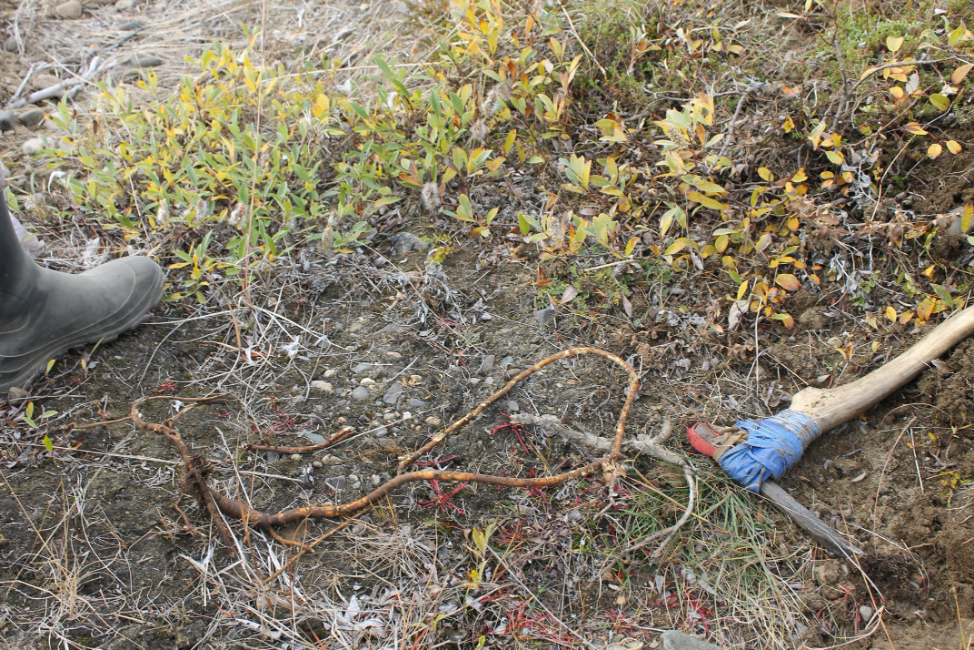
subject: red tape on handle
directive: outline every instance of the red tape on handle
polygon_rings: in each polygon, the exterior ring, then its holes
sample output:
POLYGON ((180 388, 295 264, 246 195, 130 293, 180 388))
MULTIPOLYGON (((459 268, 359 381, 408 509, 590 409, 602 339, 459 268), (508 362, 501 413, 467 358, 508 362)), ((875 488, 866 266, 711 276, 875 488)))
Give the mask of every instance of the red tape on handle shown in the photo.
POLYGON ((719 435, 711 426, 705 423, 697 423, 687 429, 687 436, 688 440, 695 450, 709 457, 713 457, 717 450, 717 446, 716 442, 719 435))

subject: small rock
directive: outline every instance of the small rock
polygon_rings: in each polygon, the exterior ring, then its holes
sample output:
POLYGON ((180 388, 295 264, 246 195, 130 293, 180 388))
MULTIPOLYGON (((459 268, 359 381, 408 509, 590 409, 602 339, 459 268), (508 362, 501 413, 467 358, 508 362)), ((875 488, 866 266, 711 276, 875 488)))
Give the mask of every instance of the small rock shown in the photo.
POLYGON ((494 378, 492 377, 487 377, 484 379, 484 383, 488 385, 493 385, 494 383, 494 378))
POLYGON ((120 11, 124 11, 132 8, 135 4, 135 0, 117 0, 114 6, 116 10, 120 11))
POLYGON ((360 380, 360 385, 363 386, 370 387, 368 386, 373 386, 376 384, 375 380, 374 380, 369 377, 365 377, 360 380))
POLYGON ((68 0, 68 1, 58 5, 54 10, 55 15, 63 19, 78 19, 82 14, 82 4, 77 0, 68 0))
POLYGON ((21 388, 17 387, 11 387, 8 391, 8 396, 7 398, 11 405, 16 405, 23 401, 29 397, 29 393, 21 388))
POLYGON ((313 462, 312 460, 312 467, 315 469, 322 469, 324 465, 323 464, 322 462, 318 460, 314 460, 313 462))
POLYGON ((543 327, 549 323, 555 313, 555 308, 546 308, 534 312, 534 316, 538 322, 539 327, 543 327))
POLYGON ((389 241, 393 248, 394 255, 401 256, 414 251, 426 251, 430 245, 411 233, 405 232, 401 232, 390 237, 389 241))
POLYGON ((302 430, 298 433, 308 439, 312 444, 317 444, 322 443, 326 441, 325 437, 319 434, 306 430, 302 430))
POLYGON ((388 435, 388 431, 387 427, 383 426, 381 426, 376 429, 374 433, 376 437, 384 437, 388 435))
POLYGON ((19 52, 19 45, 15 36, 9 36, 4 42, 3 47, 5 51, 10 52, 19 52))
POLYGON ((164 63, 164 60, 159 57, 152 54, 140 53, 128 58, 122 65, 133 68, 148 68, 160 66, 164 63))
POLYGON ((402 396, 403 390, 401 384, 397 383, 393 383, 383 396, 383 400, 386 404, 395 405, 402 396))
POLYGON ((0 132, 5 132, 13 130, 16 119, 12 111, 8 110, 0 110, 0 132))
POLYGON ((45 140, 42 138, 32 138, 21 144, 21 151, 25 154, 31 155, 33 154, 40 153, 45 148, 46 144, 45 140))
POLYGON ((373 368, 373 364, 364 362, 358 364, 351 369, 354 374, 361 374, 367 372, 373 368))
POLYGON ((480 317, 482 321, 488 321, 492 320, 492 317, 490 313, 484 312, 480 317))
POLYGON ((334 389, 333 385, 329 382, 323 381, 321 380, 311 381, 311 388, 321 391, 327 394, 334 394, 334 389))
POLYGON ((859 611, 864 623, 868 624, 873 617, 874 611, 871 606, 863 604, 859 607, 859 611))
POLYGON ((41 90, 46 89, 61 83, 61 79, 54 74, 44 73, 38 73, 30 77, 28 88, 32 90, 41 90))
POLYGON ((696 637, 677 631, 670 630, 662 633, 662 650, 719 650, 718 646, 706 642, 696 637))
POLYGON ((46 114, 45 110, 40 108, 32 108, 21 113, 17 116, 17 120, 23 125, 29 128, 37 127, 43 120, 46 114))
POLYGON ((365 386, 358 386, 352 391, 350 395, 353 400, 358 401, 363 401, 369 398, 369 389, 365 386))
POLYGON ((290 459, 293 461, 300 461, 301 459, 301 455, 295 453, 290 456, 290 459))
POLYGON ((337 491, 344 490, 347 485, 347 478, 344 476, 336 476, 334 477, 328 478, 324 481, 330 488, 337 491))
POLYGON ((507 408, 510 413, 515 413, 520 411, 519 405, 516 401, 512 400, 507 400, 507 408))
POLYGON ((470 380, 469 378, 469 383, 473 385, 477 385, 483 381, 479 378, 471 378, 470 380))
POLYGON ((408 401, 408 405, 413 408, 422 408, 426 406, 426 402, 420 399, 412 398, 408 401))
POLYGON ((494 364, 495 359, 495 355, 491 354, 490 355, 486 355, 483 359, 479 369, 479 373, 485 374, 491 370, 494 364))
POLYGON ((391 358, 402 358, 402 354, 398 352, 394 351, 387 351, 385 354, 391 358))
POLYGON ((499 365, 504 371, 512 364, 514 360, 512 356, 505 356, 501 361, 499 365))
POLYGON ((439 418, 434 416, 426 417, 425 423, 429 425, 437 426, 441 424, 442 420, 439 418))
POLYGON ((337 374, 337 370, 335 369, 327 369, 324 373, 324 378, 329 378, 333 377, 337 374))
POLYGON ((134 31, 142 27, 142 23, 138 20, 132 20, 120 26, 120 31, 134 31))

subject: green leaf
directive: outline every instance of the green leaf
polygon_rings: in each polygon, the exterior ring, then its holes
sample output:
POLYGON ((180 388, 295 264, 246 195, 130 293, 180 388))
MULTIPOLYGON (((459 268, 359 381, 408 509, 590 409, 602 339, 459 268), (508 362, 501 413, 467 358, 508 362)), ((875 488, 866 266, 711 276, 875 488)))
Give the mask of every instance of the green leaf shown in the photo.
POLYGON ((53 443, 49 436, 45 434, 42 439, 42 442, 45 448, 49 452, 53 452, 53 443))
POLYGON ((402 197, 394 196, 389 196, 378 199, 373 205, 376 209, 377 208, 395 203, 403 199, 402 197))
POLYGON ((936 108, 941 111, 946 111, 950 106, 950 100, 945 96, 941 94, 934 94, 929 97, 930 103, 936 108))

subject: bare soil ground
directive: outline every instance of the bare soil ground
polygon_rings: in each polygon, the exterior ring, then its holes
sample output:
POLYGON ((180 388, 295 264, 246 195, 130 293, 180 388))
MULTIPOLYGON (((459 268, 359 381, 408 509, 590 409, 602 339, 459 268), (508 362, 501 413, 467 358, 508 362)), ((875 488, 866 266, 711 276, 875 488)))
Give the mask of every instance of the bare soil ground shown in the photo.
MULTIPOLYGON (((617 276, 631 289, 631 308, 573 309, 538 296, 538 277, 568 277, 567 265, 512 245, 492 248, 455 236, 443 266, 428 265, 424 251, 395 255, 386 237, 369 248, 337 257, 309 247, 257 274, 247 300, 217 293, 203 306, 164 304, 137 330, 101 346, 72 351, 30 387, 30 401, 59 413, 41 430, 14 421, 24 402, 0 405, 0 641, 8 648, 353 648, 598 647, 633 639, 657 648, 662 629, 682 629, 727 648, 970 648, 974 637, 974 436, 974 341, 966 341, 923 375, 860 419, 822 437, 782 482, 793 495, 869 553, 856 568, 832 559, 768 504, 734 486, 683 442, 682 429, 698 420, 722 423, 769 416, 804 386, 840 386, 891 359, 933 327, 864 321, 842 295, 802 292, 792 300, 796 328, 724 332, 728 301, 705 290, 720 273, 711 263, 667 283, 646 267, 614 276, 612 267, 578 280, 593 295, 617 276), (180 457, 170 442, 119 420, 141 396, 167 397, 145 405, 144 418, 163 423, 193 398, 227 394, 221 401, 194 407, 176 425, 193 451, 205 457, 212 485, 264 512, 355 499, 396 474, 398 459, 484 400, 515 374, 554 352, 578 345, 603 347, 630 361, 643 385, 627 426, 630 435, 676 428, 667 445, 687 457, 701 485, 694 518, 657 558, 655 544, 627 554, 625 546, 676 522, 688 498, 682 470, 656 461, 633 458, 619 487, 611 491, 595 476, 550 489, 528 490, 422 482, 399 488, 388 500, 349 520, 309 521, 271 535, 232 522, 233 543, 224 546, 205 509, 187 491, 180 457), (295 455, 247 451, 250 443, 301 445, 318 442, 346 425, 356 434, 328 450, 295 455), (476 532, 494 525, 489 549, 478 548, 476 532), (856 353, 848 361, 837 351, 851 342, 856 353)), ((626 375, 603 360, 582 356, 561 361, 534 375, 423 459, 426 466, 522 477, 552 474, 598 458, 592 450, 567 443, 551 430, 506 426, 512 413, 552 414, 580 429, 610 436, 626 391, 626 375)), ((13 13, 17 49, 0 58, 0 90, 11 96, 35 61, 69 61, 75 45, 124 38, 118 27, 137 18, 145 30, 117 45, 118 54, 150 50, 165 58, 161 78, 172 85, 182 71, 177 57, 196 53, 209 38, 241 38, 234 24, 263 19, 257 5, 173 3, 123 9, 87 6, 74 34, 45 17, 51 8, 22 3, 13 13)), ((355 38, 357 20, 396 20, 384 2, 323 7, 271 8, 270 25, 307 21, 274 37, 316 50, 328 29, 355 38)), ((971 155, 945 157, 916 181, 919 212, 940 213, 974 198, 971 155)), ((49 242, 55 265, 71 271, 90 263, 89 232, 75 230, 49 242)), ((425 217, 414 213, 397 226, 417 235, 439 236, 425 217)), ((20 126, 1 137, 11 153, 36 133, 20 126)), ((19 182, 43 188, 44 170, 20 173, 19 182)), ((962 243, 942 238, 938 254, 959 257, 962 243)), ((951 134, 972 152, 970 130, 951 134)), ((342 45, 369 50, 379 42, 342 45)))

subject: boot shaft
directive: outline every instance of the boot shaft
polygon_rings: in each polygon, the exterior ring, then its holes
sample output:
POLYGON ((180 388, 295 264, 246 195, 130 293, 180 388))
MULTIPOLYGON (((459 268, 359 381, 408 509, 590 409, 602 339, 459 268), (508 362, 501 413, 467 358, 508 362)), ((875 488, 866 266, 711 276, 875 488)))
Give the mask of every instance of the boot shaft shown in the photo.
POLYGON ((29 300, 32 286, 36 285, 40 269, 23 247, 14 229, 6 204, 2 187, 0 187, 0 325, 6 319, 14 318, 22 308, 22 300, 29 300))

